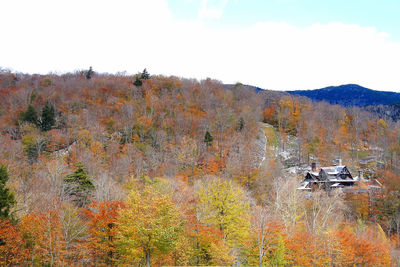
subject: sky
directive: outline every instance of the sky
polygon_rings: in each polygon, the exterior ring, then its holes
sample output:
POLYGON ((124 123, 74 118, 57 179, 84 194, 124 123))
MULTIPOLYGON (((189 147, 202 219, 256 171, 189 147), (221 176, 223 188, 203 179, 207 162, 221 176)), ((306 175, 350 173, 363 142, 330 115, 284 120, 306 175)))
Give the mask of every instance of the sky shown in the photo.
POLYGON ((281 90, 314 89, 334 85, 353 83, 377 90, 400 91, 400 5, 400 0, 112 0, 0 0, 0 23, 1 27, 0 48, 0 67, 26 73, 61 73, 93 67, 94 71, 112 73, 121 72, 136 73, 146 68, 152 74, 171 75, 188 78, 203 79, 209 77, 227 83, 239 82, 267 89, 281 90))

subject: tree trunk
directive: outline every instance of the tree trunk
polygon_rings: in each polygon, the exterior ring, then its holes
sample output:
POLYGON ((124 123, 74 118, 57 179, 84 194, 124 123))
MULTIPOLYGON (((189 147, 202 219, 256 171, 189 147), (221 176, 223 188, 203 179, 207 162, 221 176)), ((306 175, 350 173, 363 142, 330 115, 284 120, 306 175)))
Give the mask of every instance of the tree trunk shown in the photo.
POLYGON ((150 263, 150 253, 146 253, 145 258, 146 256, 146 267, 150 267, 151 266, 150 263))

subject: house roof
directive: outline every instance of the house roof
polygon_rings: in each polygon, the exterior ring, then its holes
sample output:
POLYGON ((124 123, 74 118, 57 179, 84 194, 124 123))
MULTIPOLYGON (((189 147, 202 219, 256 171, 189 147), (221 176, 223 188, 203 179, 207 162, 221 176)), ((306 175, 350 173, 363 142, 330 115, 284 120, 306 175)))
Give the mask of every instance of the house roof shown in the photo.
POLYGON ((307 187, 309 184, 309 182, 303 182, 299 188, 298 186, 298 190, 310 190, 312 189, 307 187))
POLYGON ((321 167, 321 168, 320 172, 308 172, 305 177, 304 182, 319 181, 325 181, 325 179, 330 182, 334 182, 338 183, 344 182, 346 183, 355 181, 355 179, 353 178, 345 165, 341 165, 337 166, 329 166, 321 167), (321 175, 325 175, 322 178, 321 175))
POLYGON ((334 175, 338 174, 342 171, 345 166, 341 165, 342 166, 333 166, 321 167, 321 169, 325 171, 327 174, 334 175))

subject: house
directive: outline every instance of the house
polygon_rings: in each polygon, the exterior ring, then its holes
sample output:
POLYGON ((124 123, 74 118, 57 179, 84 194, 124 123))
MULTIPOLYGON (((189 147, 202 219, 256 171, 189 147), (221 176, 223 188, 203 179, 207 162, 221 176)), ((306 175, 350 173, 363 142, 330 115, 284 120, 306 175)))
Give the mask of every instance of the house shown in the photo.
POLYGON ((357 181, 351 174, 347 167, 344 165, 339 164, 338 166, 321 167, 317 172, 316 163, 312 163, 311 171, 306 173, 305 178, 298 189, 303 190, 314 191, 318 189, 330 190, 332 189, 348 187, 352 187, 357 181))
POLYGON ((344 192, 353 191, 353 192, 366 190, 369 191, 378 191, 382 188, 382 184, 376 179, 370 180, 364 179, 362 171, 359 171, 359 175, 355 177, 352 176, 350 172, 346 166, 341 164, 341 159, 338 166, 320 167, 317 172, 317 164, 312 162, 311 171, 306 173, 305 178, 302 182, 300 187, 298 187, 299 190, 312 191, 316 190, 321 189, 328 191, 336 189, 339 189, 344 192))

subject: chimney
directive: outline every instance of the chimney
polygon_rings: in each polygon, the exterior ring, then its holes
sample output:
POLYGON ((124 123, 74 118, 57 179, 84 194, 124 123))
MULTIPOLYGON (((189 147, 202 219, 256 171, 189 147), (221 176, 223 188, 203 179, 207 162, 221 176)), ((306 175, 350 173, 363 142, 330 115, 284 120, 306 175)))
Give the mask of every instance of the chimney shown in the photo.
POLYGON ((316 172, 316 162, 312 162, 311 167, 312 172, 316 172))

